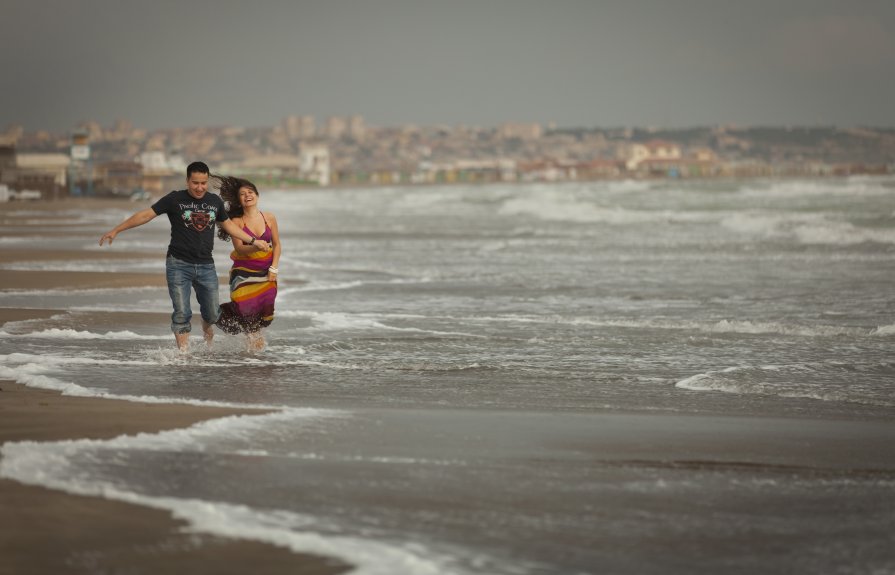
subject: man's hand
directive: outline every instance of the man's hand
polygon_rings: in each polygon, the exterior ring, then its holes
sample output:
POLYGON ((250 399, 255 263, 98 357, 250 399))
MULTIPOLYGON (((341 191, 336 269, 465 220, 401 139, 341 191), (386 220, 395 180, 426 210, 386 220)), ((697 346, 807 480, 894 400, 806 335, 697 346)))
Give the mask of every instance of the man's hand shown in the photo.
POLYGON ((115 238, 120 232, 145 224, 156 217, 156 215, 152 208, 147 208, 133 214, 123 222, 102 236, 99 241, 99 245, 102 246, 104 241, 108 239, 110 246, 115 238))

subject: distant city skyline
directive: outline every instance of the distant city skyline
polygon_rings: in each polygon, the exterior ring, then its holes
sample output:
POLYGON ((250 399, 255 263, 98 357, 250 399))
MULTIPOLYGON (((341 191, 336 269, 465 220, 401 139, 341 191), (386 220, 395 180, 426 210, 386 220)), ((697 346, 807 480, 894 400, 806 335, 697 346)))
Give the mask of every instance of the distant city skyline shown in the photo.
POLYGON ((746 3, 719 3, 706 0, 557 1, 509 0, 453 0, 444 2, 399 0, 289 2, 285 0, 120 2, 112 0, 13 0, 3 8, 0 29, 3 88, 0 92, 0 130, 14 123, 31 130, 64 132, 87 120, 109 126, 121 118, 142 129, 227 125, 253 127, 277 125, 287 116, 313 115, 320 125, 326 117, 360 115, 369 125, 496 125, 509 122, 578 127, 653 126, 663 128, 733 124, 743 126, 771 125, 895 127, 895 4, 887 0, 756 0, 746 3))

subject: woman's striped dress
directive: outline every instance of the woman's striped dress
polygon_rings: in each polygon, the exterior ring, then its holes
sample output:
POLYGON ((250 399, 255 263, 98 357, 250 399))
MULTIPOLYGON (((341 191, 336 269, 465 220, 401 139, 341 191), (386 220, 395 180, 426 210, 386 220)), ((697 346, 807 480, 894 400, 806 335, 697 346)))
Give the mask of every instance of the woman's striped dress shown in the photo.
MULTIPOLYGON (((231 302, 221 304, 221 315, 217 325, 226 332, 232 334, 255 332, 270 325, 273 319, 277 287, 276 281, 268 281, 268 270, 272 264, 273 256, 272 251, 257 251, 243 255, 234 250, 230 256, 233 261, 230 273, 230 284, 231 302)), ((246 226, 242 229, 248 234, 268 242, 272 241, 272 232, 270 226, 266 225, 262 236, 257 236, 246 226)))

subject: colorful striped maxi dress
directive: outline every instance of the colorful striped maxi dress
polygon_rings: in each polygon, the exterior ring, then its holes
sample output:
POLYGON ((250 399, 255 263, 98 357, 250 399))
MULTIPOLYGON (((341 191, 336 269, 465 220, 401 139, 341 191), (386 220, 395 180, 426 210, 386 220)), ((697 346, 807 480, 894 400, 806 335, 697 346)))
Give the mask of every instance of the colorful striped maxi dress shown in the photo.
MULTIPOLYGON (((256 332, 272 323, 277 289, 277 281, 268 281, 267 277, 273 258, 273 251, 257 251, 243 255, 234 250, 230 256, 233 261, 230 273, 230 283, 231 301, 221 305, 221 314, 217 324, 225 333, 234 334, 256 332)), ((261 236, 257 236, 246 226, 242 229, 250 235, 270 243, 272 239, 272 231, 265 221, 265 230, 261 236)))

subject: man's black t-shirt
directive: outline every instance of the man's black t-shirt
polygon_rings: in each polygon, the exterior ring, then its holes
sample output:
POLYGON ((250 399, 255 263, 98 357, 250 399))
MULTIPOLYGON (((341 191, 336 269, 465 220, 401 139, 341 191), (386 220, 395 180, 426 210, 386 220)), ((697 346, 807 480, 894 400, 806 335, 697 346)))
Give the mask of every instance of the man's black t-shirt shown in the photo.
POLYGON ((193 198, 186 189, 171 192, 151 206, 156 215, 167 214, 171 225, 171 239, 167 254, 180 260, 192 263, 213 263, 212 253, 215 237, 215 224, 227 220, 228 216, 222 199, 217 195, 208 192, 200 199, 193 198))

